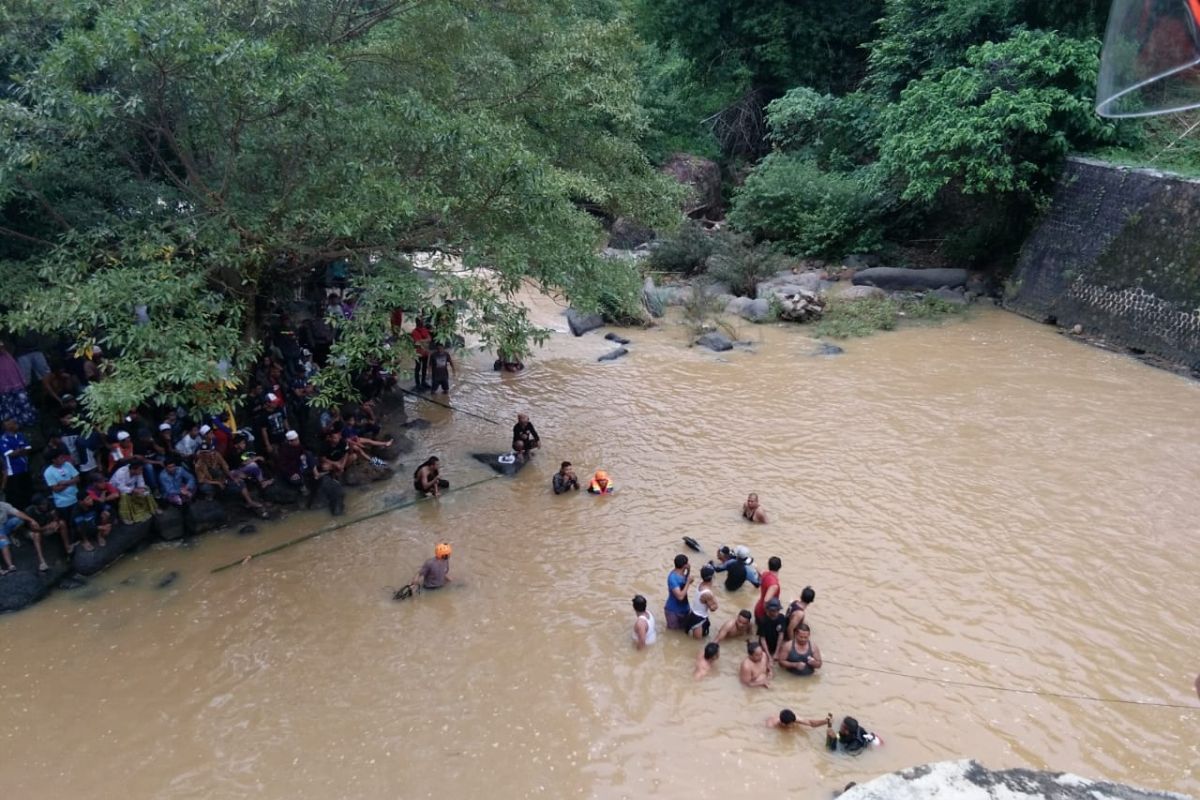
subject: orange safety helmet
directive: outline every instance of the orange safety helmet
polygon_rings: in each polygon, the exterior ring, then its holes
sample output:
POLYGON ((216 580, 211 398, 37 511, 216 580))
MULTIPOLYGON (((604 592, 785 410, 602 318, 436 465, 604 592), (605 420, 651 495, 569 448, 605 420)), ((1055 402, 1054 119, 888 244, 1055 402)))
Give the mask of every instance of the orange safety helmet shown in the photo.
POLYGON ((435 557, 439 559, 445 559, 450 557, 452 552, 451 544, 444 543, 438 543, 435 547, 435 557))
POLYGON ((596 481, 608 481, 609 477, 607 473, 603 470, 597 470, 592 478, 596 481))

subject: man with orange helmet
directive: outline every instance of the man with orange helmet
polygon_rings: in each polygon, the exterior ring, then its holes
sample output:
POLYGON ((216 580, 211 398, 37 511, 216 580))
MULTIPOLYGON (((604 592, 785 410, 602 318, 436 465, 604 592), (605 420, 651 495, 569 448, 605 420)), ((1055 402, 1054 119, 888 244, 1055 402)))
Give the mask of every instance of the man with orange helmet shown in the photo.
POLYGON ((437 544, 434 549, 434 557, 425 562, 410 585, 415 589, 437 589, 446 585, 451 579, 448 573, 450 568, 449 561, 452 551, 450 544, 442 542, 437 544))
POLYGON ((597 470, 594 474, 587 491, 592 494, 604 495, 613 493, 615 488, 609 478, 608 474, 603 470, 597 470))

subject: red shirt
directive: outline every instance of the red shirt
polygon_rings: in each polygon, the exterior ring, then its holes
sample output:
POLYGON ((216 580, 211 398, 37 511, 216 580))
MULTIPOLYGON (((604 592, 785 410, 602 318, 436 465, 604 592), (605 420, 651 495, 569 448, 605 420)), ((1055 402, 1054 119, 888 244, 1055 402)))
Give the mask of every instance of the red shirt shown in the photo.
POLYGON ((425 345, 433 339, 430 332, 425 326, 418 326, 411 332, 411 337, 416 347, 417 354, 421 356, 426 356, 430 353, 425 345))
MULTIPOLYGON (((762 619, 765 615, 765 599, 768 591, 771 586, 779 587, 780 583, 777 573, 769 570, 762 574, 760 589, 760 597, 754 609, 754 614, 756 619, 762 619)), ((778 592, 776 596, 778 599, 778 592)))

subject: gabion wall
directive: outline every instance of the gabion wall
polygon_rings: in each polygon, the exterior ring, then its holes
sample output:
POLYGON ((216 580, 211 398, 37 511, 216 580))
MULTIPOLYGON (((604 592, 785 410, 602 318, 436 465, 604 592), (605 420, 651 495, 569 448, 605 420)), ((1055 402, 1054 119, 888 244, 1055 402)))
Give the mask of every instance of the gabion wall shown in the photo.
POLYGON ((1200 182, 1143 170, 1134 170, 1084 159, 1072 159, 1065 170, 1048 213, 1024 245, 1017 269, 1006 294, 1005 306, 1028 317, 1070 328, 1080 323, 1089 335, 1099 335, 1110 343, 1200 371, 1200 182))

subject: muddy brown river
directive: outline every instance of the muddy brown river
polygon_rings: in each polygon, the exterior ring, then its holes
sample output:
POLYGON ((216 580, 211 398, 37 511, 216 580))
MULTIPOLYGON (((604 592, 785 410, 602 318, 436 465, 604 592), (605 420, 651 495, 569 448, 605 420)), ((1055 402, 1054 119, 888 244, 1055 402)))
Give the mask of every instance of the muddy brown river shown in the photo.
MULTIPOLYGON (((458 486, 490 475, 468 453, 505 447, 514 414, 528 409, 546 445, 523 473, 366 521, 215 575, 210 569, 329 523, 325 513, 299 514, 253 537, 211 533, 188 547, 158 547, 122 561, 83 590, 57 593, 41 606, 0 619, 0 760, 5 798, 724 798, 754 795, 822 799, 847 782, 933 760, 973 757, 994 768, 1028 765, 1200 796, 1200 709, 1191 683, 1200 669, 1198 532, 1200 468, 1199 386, 998 311, 980 311, 968 322, 894 332, 848 343, 841 357, 815 357, 802 329, 743 326, 755 348, 720 355, 690 348, 680 326, 630 332, 632 355, 611 364, 595 362, 610 346, 598 336, 557 335, 524 375, 500 377, 483 354, 466 358, 452 402, 505 423, 502 427, 424 404, 411 407, 431 423, 394 483, 351 496, 349 515, 371 512, 411 490, 406 475, 425 452, 439 453, 458 486), (712 551, 721 543, 748 545, 760 567, 778 554, 785 599, 810 583, 818 593, 808 618, 827 664, 813 680, 779 675, 770 690, 742 688, 735 678, 743 647, 728 646, 709 680, 691 679, 697 644, 661 627, 666 575, 685 534, 712 551), (784 706, 806 717, 853 714, 886 744, 857 758, 825 752, 821 730, 784 735, 763 725, 784 706), (454 543, 453 588, 397 603, 389 598, 444 537, 454 543), (614 497, 552 496, 549 477, 564 457, 584 473, 603 465, 620 488, 614 497), (642 654, 630 647, 631 595, 647 594, 660 626, 658 643, 642 654), (1191 705, 1193 710, 1092 702, 961 684, 1191 705), (766 527, 740 520, 740 501, 753 489, 773 518, 766 527), (171 570, 181 575, 165 590, 155 586, 171 570)), ((754 603, 750 586, 733 595, 717 584, 718 623, 754 603)), ((540 318, 565 330, 552 305, 541 304, 540 318)))

